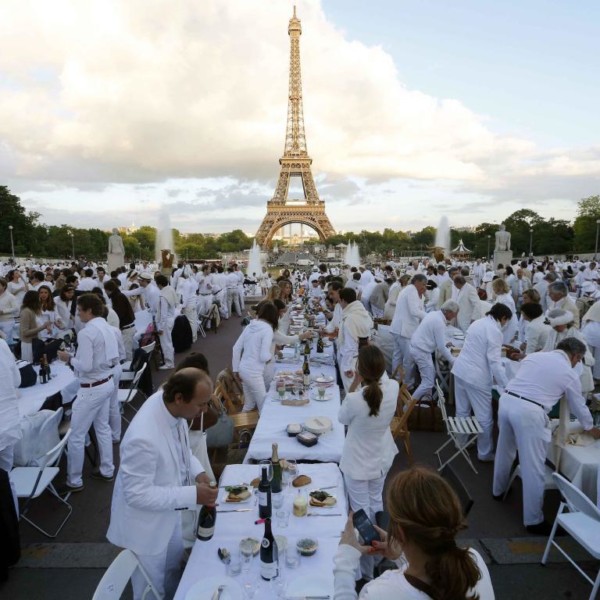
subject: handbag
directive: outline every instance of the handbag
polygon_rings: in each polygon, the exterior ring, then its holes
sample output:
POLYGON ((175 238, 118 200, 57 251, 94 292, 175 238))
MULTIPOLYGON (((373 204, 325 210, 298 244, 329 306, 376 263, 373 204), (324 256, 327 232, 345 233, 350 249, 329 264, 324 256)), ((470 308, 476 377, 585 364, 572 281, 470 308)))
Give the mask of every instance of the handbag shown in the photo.
POLYGON ((213 404, 219 413, 216 423, 205 430, 206 444, 207 448, 222 448, 227 447, 233 442, 234 432, 234 425, 233 421, 218 398, 213 398, 213 404))
POLYGON ((24 360, 20 360, 16 363, 20 372, 21 382, 18 388, 25 388, 30 387, 35 385, 37 381, 37 374, 32 364, 24 360))
POLYGON ((441 410, 434 400, 420 400, 415 406, 408 419, 407 427, 409 431, 425 431, 442 432, 444 427, 441 410))

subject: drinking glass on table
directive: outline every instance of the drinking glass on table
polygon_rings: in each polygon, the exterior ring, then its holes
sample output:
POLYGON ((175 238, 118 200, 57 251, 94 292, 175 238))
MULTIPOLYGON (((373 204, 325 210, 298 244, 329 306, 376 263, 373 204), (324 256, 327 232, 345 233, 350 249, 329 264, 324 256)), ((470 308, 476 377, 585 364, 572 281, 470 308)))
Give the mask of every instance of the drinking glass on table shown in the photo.
POLYGON ((296 462, 296 460, 292 459, 287 459, 286 461, 287 463, 286 468, 282 470, 282 479, 285 485, 288 490, 292 480, 297 476, 298 472, 298 468, 296 462))
POLYGON ((249 572, 251 563, 254 556, 254 546, 251 540, 247 539, 241 539, 239 546, 239 552, 242 563, 242 570, 245 574, 249 572))
POLYGON ((280 400, 283 400, 285 396, 285 382, 283 381, 278 381, 277 386, 277 391, 280 400))

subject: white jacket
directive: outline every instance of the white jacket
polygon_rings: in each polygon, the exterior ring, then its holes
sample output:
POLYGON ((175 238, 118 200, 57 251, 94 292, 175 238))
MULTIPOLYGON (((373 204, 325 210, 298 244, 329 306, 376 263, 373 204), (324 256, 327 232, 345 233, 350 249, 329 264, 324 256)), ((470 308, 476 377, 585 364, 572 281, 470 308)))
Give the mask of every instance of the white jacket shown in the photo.
POLYGON ((270 324, 260 319, 254 319, 245 328, 233 347, 232 368, 234 372, 242 371, 248 374, 263 375, 265 364, 272 358, 271 347, 274 332, 270 324))
POLYGON ((374 479, 386 474, 392 464, 394 457, 398 452, 391 433, 390 425, 396 409, 399 386, 397 381, 391 379, 384 373, 380 381, 383 397, 377 416, 369 416, 370 409, 363 395, 363 388, 347 394, 338 412, 338 421, 348 427, 340 463, 340 470, 346 475, 354 479, 363 480, 374 479))
POLYGON ((398 296, 395 310, 390 329, 391 333, 410 338, 416 330, 420 322, 425 316, 424 303, 423 298, 420 297, 416 288, 413 284, 408 284, 398 296))
POLYGON ((502 332, 498 322, 492 316, 487 316, 475 322, 467 329, 464 345, 452 369, 452 373, 457 377, 469 382, 470 385, 478 389, 492 390, 492 375, 498 385, 504 388, 507 381, 504 367, 501 360, 502 332))
POLYGON ((11 446, 23 437, 20 425, 20 415, 18 407, 17 393, 17 389, 21 382, 20 372, 16 364, 14 356, 6 342, 0 338, 0 381, 2 382, 0 386, 0 451, 6 447, 11 446))
POLYGON ((466 332, 472 322, 480 319, 483 315, 481 309, 481 304, 476 290, 470 283, 465 283, 458 295, 456 300, 459 306, 459 311, 456 319, 458 327, 464 332, 466 332))
MULTIPOLYGON (((187 439, 187 425, 184 420, 172 417, 165 406, 161 389, 145 402, 129 426, 121 444, 121 459, 112 499, 110 524, 107 534, 108 541, 118 546, 129 549, 136 553, 151 555, 158 554, 165 550, 174 530, 181 518, 181 510, 196 507, 196 488, 194 484, 187 485, 181 480, 178 445, 175 440, 174 428, 179 420, 181 430, 187 439)), ((189 473, 191 482, 204 470, 201 464, 189 451, 189 473)), ((185 444, 189 450, 189 441, 185 444)))

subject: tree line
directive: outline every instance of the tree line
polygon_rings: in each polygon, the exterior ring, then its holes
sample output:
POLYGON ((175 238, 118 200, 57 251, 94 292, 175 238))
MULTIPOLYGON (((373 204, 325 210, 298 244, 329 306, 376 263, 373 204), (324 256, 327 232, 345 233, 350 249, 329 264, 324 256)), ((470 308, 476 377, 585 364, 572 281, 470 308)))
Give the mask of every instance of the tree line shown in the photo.
MULTIPOLYGON (((48 226, 40 222, 40 214, 24 209, 19 197, 11 193, 7 186, 0 186, 0 255, 11 255, 11 225, 15 256, 36 256, 60 259, 84 256, 90 259, 105 259, 110 233, 96 228, 78 228, 67 225, 48 226)), ((600 194, 580 199, 573 224, 566 220, 550 218, 546 219, 532 210, 521 209, 508 216, 504 222, 512 237, 511 246, 515 256, 529 255, 531 249, 536 256, 587 253, 595 252, 600 224, 600 194)), ((352 241, 357 243, 363 256, 373 253, 386 257, 399 256, 403 253, 424 251, 435 244, 436 227, 428 226, 417 232, 394 231, 388 227, 381 232, 363 231, 332 236, 325 241, 328 246, 352 241)), ((251 247, 253 239, 239 229, 217 236, 212 236, 196 233, 184 235, 174 228, 173 237, 177 257, 191 259, 218 258, 221 253, 235 253, 251 247)), ((473 256, 482 257, 493 251, 498 224, 485 222, 473 228, 451 228, 451 248, 456 247, 461 239, 466 247, 473 252, 473 256)), ((143 225, 138 230, 122 233, 127 259, 153 260, 155 254, 156 228, 143 225)))

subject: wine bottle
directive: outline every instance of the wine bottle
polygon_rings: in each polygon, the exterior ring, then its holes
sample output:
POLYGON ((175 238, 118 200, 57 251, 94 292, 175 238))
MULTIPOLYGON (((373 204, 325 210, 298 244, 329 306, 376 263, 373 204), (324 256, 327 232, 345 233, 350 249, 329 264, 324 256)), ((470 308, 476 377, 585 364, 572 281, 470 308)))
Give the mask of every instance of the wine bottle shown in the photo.
POLYGON ((308 388, 310 384, 310 370, 308 358, 308 355, 304 354, 303 373, 303 383, 306 389, 307 388, 308 388))
POLYGON ((277 577, 278 575, 278 549, 274 539, 271 527, 271 522, 270 518, 266 518, 264 535, 261 543, 260 554, 260 574, 262 579, 269 581, 277 577))
POLYGON ((272 455, 271 459, 273 474, 271 485, 272 501, 275 506, 281 505, 278 501, 282 493, 282 471, 278 455, 278 443, 272 443, 272 455))
MULTIPOLYGON (((209 541, 213 536, 215 528, 217 514, 216 513, 216 507, 213 505, 203 505, 199 513, 196 536, 200 541, 209 541)), ((214 480, 209 483, 210 488, 216 489, 217 484, 214 480)))
POLYGON ((48 355, 44 354, 44 360, 46 368, 47 381, 49 382, 51 378, 51 369, 50 364, 47 358, 47 356, 48 355))
POLYGON ((303 354, 304 352, 305 357, 310 355, 310 345, 308 340, 309 339, 305 340, 303 354))
POLYGON ((324 351, 324 344, 323 339, 320 333, 319 334, 316 347, 316 352, 319 353, 323 353, 324 351))
POLYGON ((40 366, 39 373, 40 383, 45 385, 48 381, 46 366, 45 357, 47 355, 43 355, 40 360, 40 366))
POLYGON ((267 468, 265 465, 262 469, 262 474, 258 489, 259 518, 263 519, 270 518, 272 513, 271 486, 267 473, 267 468))

